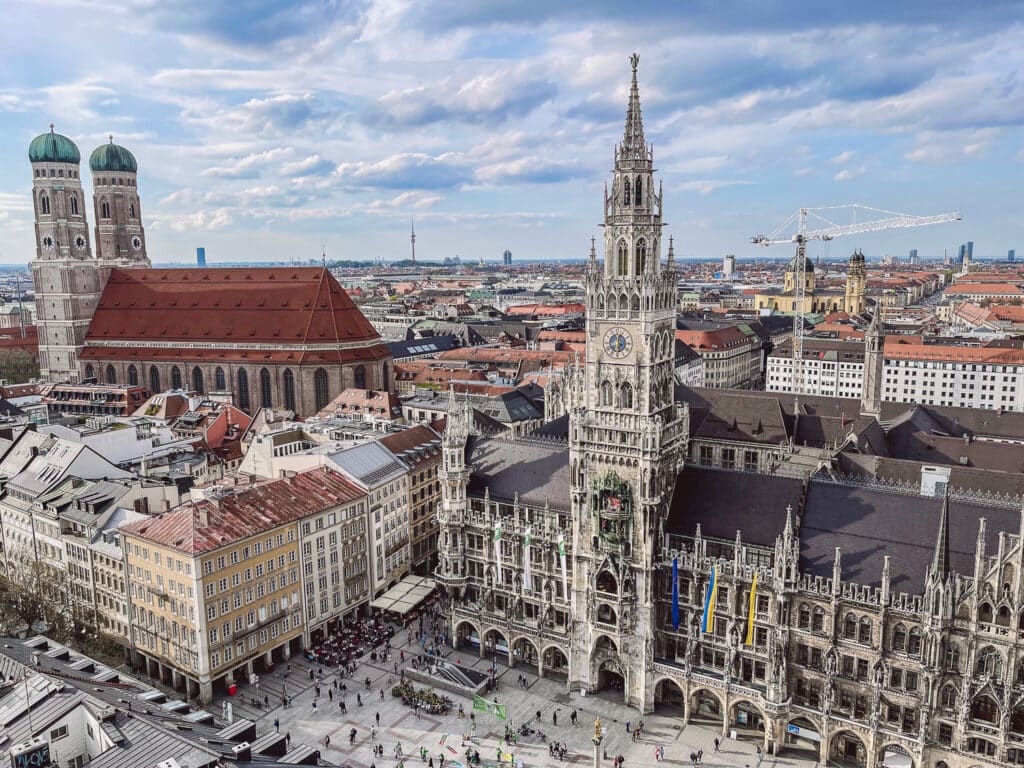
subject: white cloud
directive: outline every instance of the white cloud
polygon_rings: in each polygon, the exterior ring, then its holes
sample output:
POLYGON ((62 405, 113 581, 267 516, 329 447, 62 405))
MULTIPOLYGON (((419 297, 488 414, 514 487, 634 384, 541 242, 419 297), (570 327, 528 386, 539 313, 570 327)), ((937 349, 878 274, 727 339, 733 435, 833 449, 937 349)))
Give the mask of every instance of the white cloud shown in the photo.
POLYGON ((831 158, 829 162, 836 165, 844 165, 850 162, 857 152, 850 150, 846 150, 831 158))
POLYGON ((864 175, 866 171, 866 167, 862 165, 857 167, 843 169, 836 173, 833 178, 836 181, 847 181, 864 175))
POLYGON ((227 208, 219 208, 212 211, 202 210, 192 214, 179 217, 170 224, 171 228, 176 231, 183 232, 195 230, 204 231, 210 231, 224 228, 232 223, 232 218, 227 208))
POLYGON ((202 171, 201 175, 205 177, 217 177, 229 179, 237 179, 252 178, 259 175, 261 169, 272 163, 291 156, 295 150, 290 148, 278 147, 268 150, 249 154, 243 157, 231 158, 222 166, 211 167, 202 171))

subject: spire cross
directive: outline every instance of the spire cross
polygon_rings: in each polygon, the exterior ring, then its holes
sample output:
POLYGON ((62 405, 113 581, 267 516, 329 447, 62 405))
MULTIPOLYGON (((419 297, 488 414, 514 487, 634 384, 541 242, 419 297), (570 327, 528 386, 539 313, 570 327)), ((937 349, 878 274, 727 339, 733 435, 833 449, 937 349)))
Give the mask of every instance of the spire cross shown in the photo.
POLYGON ((111 144, 113 144, 113 134, 112 133, 107 135, 111 144))
POLYGON ((51 122, 49 125, 51 133, 54 133, 54 129, 55 127, 54 123, 51 122))

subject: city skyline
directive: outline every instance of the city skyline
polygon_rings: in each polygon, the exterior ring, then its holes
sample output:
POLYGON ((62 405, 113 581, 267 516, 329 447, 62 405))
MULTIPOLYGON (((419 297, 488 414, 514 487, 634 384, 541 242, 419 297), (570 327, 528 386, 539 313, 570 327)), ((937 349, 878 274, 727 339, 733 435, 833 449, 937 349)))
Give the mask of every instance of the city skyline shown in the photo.
POLYGON ((506 246, 521 260, 584 257, 594 227, 611 144, 621 137, 625 88, 620 75, 630 51, 639 51, 644 117, 665 186, 666 214, 680 257, 783 256, 749 247, 748 236, 772 229, 798 206, 856 202, 917 214, 963 210, 961 225, 853 239, 832 247, 901 254, 914 247, 928 258, 973 239, 982 258, 1004 254, 1021 239, 1022 226, 1011 211, 1024 151, 1013 131, 1024 113, 1024 93, 1016 77, 1022 55, 1012 44, 1021 26, 1010 3, 966 11, 951 4, 865 7, 774 15, 757 8, 719 11, 652 4, 626 14, 617 6, 502 4, 472 10, 445 3, 402 8, 369 3, 343 8, 306 3, 237 6, 131 3, 99 13, 88 2, 15 3, 4 36, 9 84, 0 90, 0 114, 8 140, 0 150, 0 264, 25 264, 34 253, 27 144, 52 122, 87 154, 111 133, 138 158, 142 206, 152 258, 160 262, 189 262, 204 244, 213 263, 317 258, 397 260, 408 256, 408 220, 416 217, 418 259, 498 260, 506 246), (58 11, 68 22, 52 29, 31 22, 42 5, 58 11), (98 35, 129 40, 131 45, 96 45, 98 35))

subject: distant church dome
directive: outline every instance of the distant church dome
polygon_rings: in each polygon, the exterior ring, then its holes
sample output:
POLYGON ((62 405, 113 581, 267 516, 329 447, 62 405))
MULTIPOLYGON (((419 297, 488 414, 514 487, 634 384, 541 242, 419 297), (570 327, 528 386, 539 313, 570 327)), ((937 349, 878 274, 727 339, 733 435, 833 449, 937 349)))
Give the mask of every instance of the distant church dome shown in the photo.
POLYGON ((137 163, 133 154, 125 148, 113 143, 112 136, 110 142, 95 149, 90 156, 89 163, 92 172, 124 172, 137 173, 137 163))
MULTIPOLYGON (((791 272, 796 272, 798 267, 797 262, 797 257, 795 254, 789 261, 786 268, 786 271, 791 272)), ((815 269, 814 264, 810 258, 805 256, 805 269, 807 273, 813 273, 815 269)))
POLYGON ((79 164, 81 159, 79 150, 73 141, 65 136, 55 133, 51 124, 49 133, 41 134, 32 140, 28 151, 30 162, 53 162, 79 164))

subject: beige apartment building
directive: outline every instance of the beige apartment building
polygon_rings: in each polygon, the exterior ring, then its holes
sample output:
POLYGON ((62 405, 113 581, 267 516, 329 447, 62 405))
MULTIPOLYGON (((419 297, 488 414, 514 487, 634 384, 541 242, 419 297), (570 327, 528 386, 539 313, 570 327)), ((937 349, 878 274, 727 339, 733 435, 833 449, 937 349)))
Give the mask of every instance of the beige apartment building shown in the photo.
POLYGON ((153 676, 209 704, 216 686, 223 691, 301 650, 305 630, 301 565, 300 524, 303 519, 346 504, 354 498, 351 485, 329 470, 318 469, 195 502, 152 519, 121 528, 127 561, 132 639, 135 662, 153 676))

